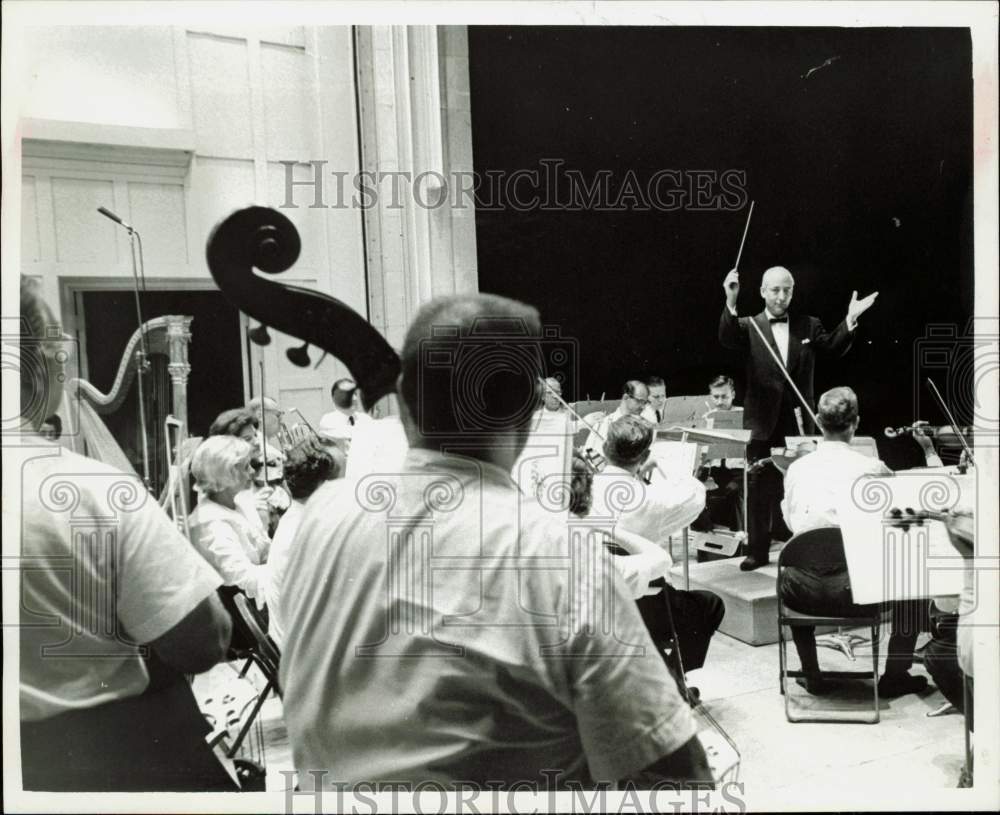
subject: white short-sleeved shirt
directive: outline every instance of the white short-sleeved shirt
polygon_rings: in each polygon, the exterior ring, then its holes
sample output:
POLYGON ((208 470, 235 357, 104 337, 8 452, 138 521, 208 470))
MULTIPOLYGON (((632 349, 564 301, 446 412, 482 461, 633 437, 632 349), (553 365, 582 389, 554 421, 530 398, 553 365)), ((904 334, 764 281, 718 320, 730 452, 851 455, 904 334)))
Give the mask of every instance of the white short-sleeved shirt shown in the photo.
POLYGON ((784 496, 781 507, 787 525, 796 534, 818 527, 839 525, 836 507, 851 490, 855 481, 863 475, 889 475, 892 471, 879 460, 859 453, 843 441, 820 441, 816 450, 797 459, 789 466, 784 483, 784 496))
POLYGON ((665 475, 658 469, 653 471, 649 484, 645 484, 626 470, 609 464, 603 471, 595 476, 592 489, 593 504, 588 518, 615 519, 620 526, 664 547, 668 546, 668 538, 678 533, 691 523, 704 509, 706 497, 705 486, 693 476, 669 471, 665 475))
POLYGON ((329 482, 314 494, 306 508, 286 574, 281 607, 288 633, 281 663, 285 716, 301 789, 364 781, 542 781, 543 769, 560 773, 558 782, 616 781, 642 769, 685 744, 695 733, 693 721, 608 556, 581 536, 568 541, 565 511, 550 514, 520 495, 507 473, 489 464, 411 449, 400 473, 329 482))
POLYGON ((171 630, 223 582, 176 529, 135 475, 126 475, 106 465, 53 446, 7 450, 3 462, 21 472, 21 567, 20 696, 22 720, 32 721, 141 694, 150 681, 136 644, 151 642, 171 630))
POLYGON ((304 503, 293 498, 288 510, 282 515, 272 540, 267 563, 267 576, 265 592, 266 603, 269 611, 268 632, 279 648, 283 646, 285 635, 285 627, 280 611, 280 600, 289 559, 304 509, 304 503))
POLYGON ((191 541, 195 548, 220 575, 227 586, 239 586, 250 598, 259 598, 258 606, 263 604, 266 581, 266 565, 270 542, 263 530, 255 513, 250 518, 250 512, 242 501, 237 501, 237 509, 230 509, 210 499, 202 497, 188 519, 191 541))

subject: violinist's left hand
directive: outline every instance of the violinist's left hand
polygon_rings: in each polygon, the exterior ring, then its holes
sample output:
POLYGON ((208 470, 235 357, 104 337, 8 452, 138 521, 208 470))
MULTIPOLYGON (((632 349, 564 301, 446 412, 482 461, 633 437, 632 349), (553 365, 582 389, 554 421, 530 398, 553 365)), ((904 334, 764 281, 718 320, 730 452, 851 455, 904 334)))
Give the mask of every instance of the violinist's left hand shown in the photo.
POLYGON ((857 298, 857 291, 853 291, 847 314, 846 320, 848 329, 853 331, 857 325, 859 316, 870 308, 873 304, 878 295, 877 291, 859 300, 857 298))

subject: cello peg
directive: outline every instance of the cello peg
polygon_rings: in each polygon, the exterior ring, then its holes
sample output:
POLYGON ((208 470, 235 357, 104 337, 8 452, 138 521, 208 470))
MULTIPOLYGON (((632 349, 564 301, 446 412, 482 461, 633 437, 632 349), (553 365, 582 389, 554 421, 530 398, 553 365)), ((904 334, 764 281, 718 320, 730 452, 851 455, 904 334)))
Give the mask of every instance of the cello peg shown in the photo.
POLYGON ((271 343, 271 339, 267 328, 265 325, 261 324, 249 330, 248 335, 252 342, 258 345, 265 346, 271 343))

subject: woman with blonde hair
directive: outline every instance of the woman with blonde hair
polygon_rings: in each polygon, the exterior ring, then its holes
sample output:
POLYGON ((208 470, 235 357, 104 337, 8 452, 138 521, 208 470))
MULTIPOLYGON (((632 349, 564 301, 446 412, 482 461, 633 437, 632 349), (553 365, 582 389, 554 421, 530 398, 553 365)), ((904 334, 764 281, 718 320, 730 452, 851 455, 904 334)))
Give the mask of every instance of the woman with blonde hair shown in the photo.
POLYGON ((266 563, 270 542, 256 514, 246 511, 236 497, 250 486, 253 476, 253 446, 236 436, 209 436, 199 446, 192 457, 191 468, 199 498, 198 505, 189 518, 192 543, 221 576, 226 584, 222 590, 224 603, 238 590, 242 590, 263 608, 266 579, 266 563))

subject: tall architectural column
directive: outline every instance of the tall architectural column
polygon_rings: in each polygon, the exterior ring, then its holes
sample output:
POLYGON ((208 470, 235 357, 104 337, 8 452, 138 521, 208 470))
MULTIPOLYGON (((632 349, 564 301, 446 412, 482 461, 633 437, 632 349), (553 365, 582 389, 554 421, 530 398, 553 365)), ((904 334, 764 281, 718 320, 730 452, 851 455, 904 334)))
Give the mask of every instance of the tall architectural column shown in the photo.
POLYGON ((368 198, 365 210, 366 250, 371 320, 396 348, 401 346, 406 327, 421 304, 436 296, 477 290, 474 207, 471 193, 472 181, 471 120, 469 107, 466 27, 402 26, 375 26, 357 28, 362 158, 362 170, 367 184, 378 192, 368 198))

